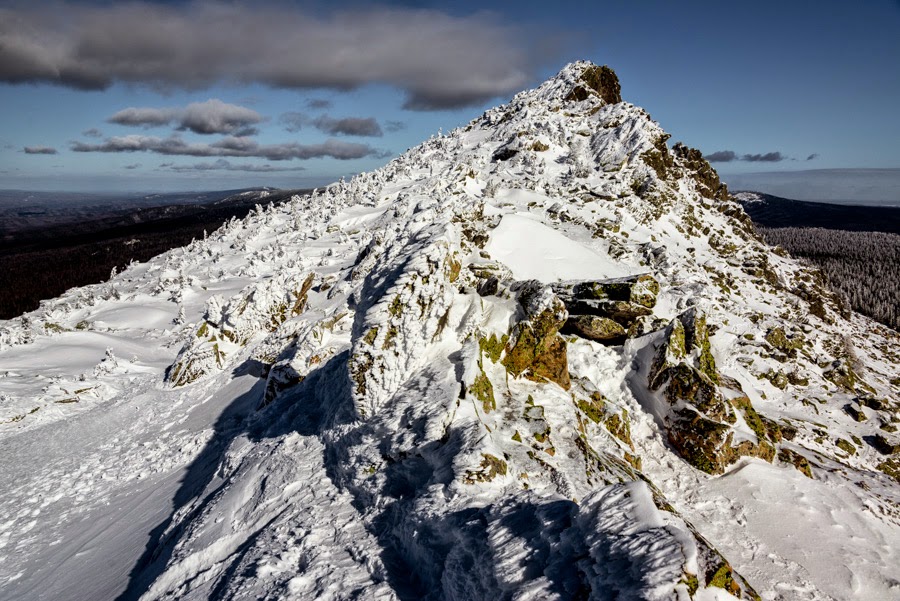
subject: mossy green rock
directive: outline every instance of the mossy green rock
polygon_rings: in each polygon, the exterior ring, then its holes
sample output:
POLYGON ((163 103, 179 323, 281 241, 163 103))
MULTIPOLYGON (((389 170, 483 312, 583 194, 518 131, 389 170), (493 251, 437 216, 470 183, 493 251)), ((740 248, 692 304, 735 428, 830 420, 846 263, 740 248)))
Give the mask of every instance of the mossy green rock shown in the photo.
POLYGON ((571 287, 571 292, 575 299, 590 300, 601 300, 622 301, 639 305, 651 309, 655 306, 660 287, 656 279, 647 273, 640 276, 610 280, 586 281, 578 283, 571 287))
POLYGON ((608 318, 589 315, 574 315, 569 317, 561 332, 565 334, 573 334, 586 339, 610 345, 617 345, 623 343, 626 338, 626 330, 618 323, 608 318))
POLYGON ((492 383, 482 370, 474 381, 470 389, 471 393, 482 403, 482 407, 485 413, 489 413, 496 408, 496 403, 494 395, 492 383))
POLYGON ((533 314, 528 314, 535 298, 546 298, 547 291, 534 283, 527 284, 520 289, 518 300, 525 312, 526 318, 513 325, 501 362, 510 374, 516 377, 521 375, 536 382, 552 381, 568 391, 570 384, 566 341, 559 333, 567 318, 565 306, 559 298, 551 294, 550 299, 544 309, 533 314))
POLYGON ((741 594, 741 588, 735 580, 733 570, 729 564, 726 562, 720 566, 707 574, 707 586, 721 588, 727 591, 732 595, 740 598, 741 594))

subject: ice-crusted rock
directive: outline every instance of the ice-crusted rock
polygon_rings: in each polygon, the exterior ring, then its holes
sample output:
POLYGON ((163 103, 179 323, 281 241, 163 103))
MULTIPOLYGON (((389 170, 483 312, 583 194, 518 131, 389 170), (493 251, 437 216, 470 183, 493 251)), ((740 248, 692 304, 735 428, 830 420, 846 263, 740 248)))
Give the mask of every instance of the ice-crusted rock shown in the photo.
POLYGON ((753 455, 771 462, 775 454, 769 434, 739 383, 731 379, 721 378, 711 351, 706 315, 695 307, 674 318, 667 328, 649 371, 649 387, 661 391, 669 405, 664 418, 669 441, 682 457, 695 467, 708 473, 718 474, 741 456, 753 455), (736 409, 742 412, 744 420, 756 436, 756 440, 735 441, 736 409))
POLYGON ((311 274, 302 279, 280 276, 250 286, 223 306, 216 296, 210 299, 204 319, 197 329, 193 338, 185 345, 168 372, 168 380, 174 386, 181 386, 191 383, 216 370, 223 368, 229 355, 248 344, 253 338, 261 333, 275 333, 285 321, 302 313, 306 307, 307 297, 315 276, 311 274))

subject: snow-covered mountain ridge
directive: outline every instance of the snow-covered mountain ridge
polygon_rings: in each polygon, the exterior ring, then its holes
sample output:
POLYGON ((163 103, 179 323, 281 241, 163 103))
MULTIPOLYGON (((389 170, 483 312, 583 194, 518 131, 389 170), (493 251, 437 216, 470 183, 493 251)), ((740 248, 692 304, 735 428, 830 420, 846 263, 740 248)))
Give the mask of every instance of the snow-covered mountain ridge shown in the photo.
POLYGON ((105 284, 77 289, 0 328, 0 433, 7 487, 0 505, 0 581, 13 598, 57 598, 63 589, 81 598, 142 598, 723 599, 813 599, 888 598, 900 594, 900 511, 898 422, 900 343, 896 333, 840 307, 816 273, 762 243, 701 154, 680 144, 668 149, 668 135, 641 109, 622 101, 613 71, 582 62, 447 135, 433 138, 378 170, 231 223, 203 240, 126 270, 105 284))

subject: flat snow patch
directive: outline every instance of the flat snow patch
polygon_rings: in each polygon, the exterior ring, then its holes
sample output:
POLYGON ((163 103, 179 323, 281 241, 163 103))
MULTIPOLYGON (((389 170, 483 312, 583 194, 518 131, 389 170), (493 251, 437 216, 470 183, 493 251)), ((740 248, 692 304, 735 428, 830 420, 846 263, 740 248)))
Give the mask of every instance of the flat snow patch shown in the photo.
POLYGON ((623 266, 615 263, 609 256, 600 254, 535 220, 519 214, 510 214, 504 216, 493 232, 485 249, 495 259, 505 264, 517 279, 535 279, 545 282, 575 279, 601 279, 627 276, 631 273, 623 266))

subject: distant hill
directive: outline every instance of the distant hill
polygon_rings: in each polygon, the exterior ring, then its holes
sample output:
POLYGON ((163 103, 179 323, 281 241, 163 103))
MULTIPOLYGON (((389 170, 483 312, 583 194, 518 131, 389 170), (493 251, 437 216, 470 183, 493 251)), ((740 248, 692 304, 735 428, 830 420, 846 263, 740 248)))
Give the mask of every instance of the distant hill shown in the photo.
POLYGON ((792 200, 758 192, 744 191, 734 193, 735 200, 739 202, 754 222, 760 226, 771 228, 796 227, 814 227, 854 231, 873 231, 900 234, 900 207, 844 205, 816 202, 792 200))
MULTIPOLYGON (((91 197, 84 195, 36 195, 26 209, 19 207, 18 211, 35 213, 13 225, 0 218, 0 269, 5 285, 0 292, 0 319, 8 319, 37 308, 41 300, 55 297, 71 287, 101 282, 107 279, 113 267, 121 269, 132 261, 145 261, 172 248, 179 247, 214 231, 231 218, 243 218, 256 206, 281 202, 296 194, 305 195, 309 190, 253 189, 233 191, 188 193, 133 197, 91 197)), ((3 193, 0 199, 0 217, 15 210, 14 199, 3 193)))

